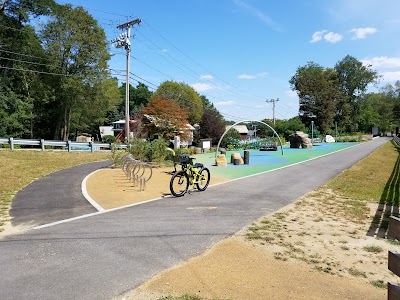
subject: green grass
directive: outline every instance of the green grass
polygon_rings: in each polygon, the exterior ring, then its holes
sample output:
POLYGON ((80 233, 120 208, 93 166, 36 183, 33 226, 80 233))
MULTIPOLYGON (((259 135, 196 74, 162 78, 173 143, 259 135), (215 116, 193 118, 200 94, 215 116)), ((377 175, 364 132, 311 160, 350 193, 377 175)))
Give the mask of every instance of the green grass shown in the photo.
POLYGON ((371 281, 371 284, 376 287, 379 288, 387 288, 387 283, 382 280, 378 280, 374 281, 371 281))
MULTIPOLYGON (((392 142, 388 142, 368 156, 360 161, 351 168, 345 171, 338 176, 327 183, 328 188, 330 188, 339 193, 354 200, 371 201, 378 202, 385 201, 385 203, 390 203, 393 201, 389 197, 386 199, 382 199, 389 189, 398 189, 400 184, 397 180, 393 180, 398 174, 397 164, 399 159, 399 149, 392 142)), ((354 203, 349 203, 350 206, 354 206, 354 203)), ((395 201, 399 204, 399 198, 395 201)))
POLYGON ((110 151, 85 152, 47 151, 25 150, 18 150, 0 149, 0 174, 3 174, 0 177, 0 231, 4 230, 4 226, 9 219, 8 211, 14 195, 21 189, 36 179, 57 171, 74 166, 85 163, 103 160, 111 159, 112 155, 110 151))
POLYGON ((379 253, 383 251, 382 247, 373 245, 368 245, 370 246, 364 246, 363 249, 364 251, 372 253, 379 253))

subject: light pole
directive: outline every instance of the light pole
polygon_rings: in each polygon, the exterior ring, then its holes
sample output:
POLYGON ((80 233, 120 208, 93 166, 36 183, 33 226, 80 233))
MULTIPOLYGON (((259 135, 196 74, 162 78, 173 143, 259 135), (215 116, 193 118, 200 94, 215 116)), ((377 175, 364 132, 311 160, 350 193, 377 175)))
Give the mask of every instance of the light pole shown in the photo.
POLYGON ((313 129, 314 125, 314 121, 312 119, 311 124, 311 136, 312 134, 311 141, 313 145, 314 129, 313 131, 314 127, 313 129))

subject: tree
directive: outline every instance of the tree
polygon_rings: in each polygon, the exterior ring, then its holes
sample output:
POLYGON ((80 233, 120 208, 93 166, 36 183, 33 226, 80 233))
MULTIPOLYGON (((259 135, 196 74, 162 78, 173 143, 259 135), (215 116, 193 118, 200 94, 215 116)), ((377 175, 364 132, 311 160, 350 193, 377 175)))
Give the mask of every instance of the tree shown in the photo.
POLYGON ((29 120, 29 113, 30 109, 29 105, 20 98, 20 96, 15 93, 7 87, 2 87, 0 82, 0 137, 10 137, 15 136, 19 137, 23 136, 27 134, 28 128, 25 123, 29 120))
POLYGON ((142 113, 144 117, 144 126, 148 131, 150 135, 157 135, 166 139, 170 139, 179 134, 182 140, 187 140, 189 136, 189 133, 187 129, 188 120, 188 112, 170 100, 159 97, 153 97, 147 106, 142 109, 142 113))
POLYGON ((241 135, 240 135, 239 131, 234 128, 231 128, 231 129, 227 131, 224 137, 221 142, 221 147, 228 147, 228 145, 237 145, 241 139, 241 135))
POLYGON ((292 90, 296 91, 299 97, 300 106, 299 111, 299 115, 301 120, 308 128, 313 120, 320 132, 326 133, 332 127, 336 112, 338 102, 341 97, 337 75, 333 69, 328 68, 326 69, 319 65, 313 62, 309 62, 306 66, 300 67, 297 70, 295 75, 291 78, 290 82, 292 90))
MULTIPOLYGON (((96 20, 81 7, 73 8, 69 5, 59 6, 56 13, 41 30, 41 38, 46 52, 53 61, 51 71, 62 75, 52 82, 55 93, 55 99, 49 106, 54 115, 52 119, 56 123, 54 127, 54 138, 69 139, 71 124, 79 124, 80 113, 76 113, 83 108, 95 110, 99 105, 104 109, 101 97, 107 94, 102 93, 103 85, 109 85, 110 76, 107 70, 107 63, 110 58, 105 34, 103 29, 98 24, 96 20)), ((111 99, 104 101, 110 103, 111 99)), ((106 114, 107 109, 102 113, 106 114)))
MULTIPOLYGON (((288 120, 284 120, 276 119, 274 126, 273 124, 273 120, 267 119, 261 120, 265 123, 271 126, 276 132, 280 136, 285 138, 285 140, 288 140, 290 135, 296 131, 301 131, 306 132, 306 127, 302 122, 299 115, 288 120)), ((266 137, 272 137, 273 133, 267 126, 259 124, 257 136, 265 138, 266 137)))
POLYGON ((194 124, 199 123, 201 119, 203 112, 203 104, 202 100, 198 94, 193 88, 188 85, 184 83, 179 83, 172 81, 166 81, 161 84, 155 92, 153 96, 171 100, 178 104, 182 108, 186 109, 189 113, 189 123, 194 124))
POLYGON ((395 103, 391 97, 383 93, 371 93, 364 96, 360 102, 359 108, 360 112, 358 116, 358 122, 360 130, 364 132, 371 132, 371 127, 379 127, 382 133, 386 133, 392 129, 394 107, 395 103))
MULTIPOLYGON (((136 87, 129 85, 129 102, 130 114, 132 117, 135 113, 139 113, 143 107, 145 107, 150 100, 153 92, 149 90, 148 86, 142 83, 138 83, 136 87)), ((119 89, 121 97, 121 101, 119 104, 119 110, 123 116, 125 114, 126 84, 127 83, 123 83, 119 89)))
POLYGON ((355 58, 349 55, 348 55, 334 66, 335 73, 336 72, 340 90, 342 95, 338 103, 338 107, 336 119, 340 127, 347 131, 356 131, 358 130, 356 121, 360 113, 359 106, 359 101, 366 91, 369 84, 377 82, 379 76, 376 71, 371 70, 371 66, 365 66, 355 58))
POLYGON ((46 82, 46 76, 37 72, 47 71, 46 63, 48 62, 46 55, 36 34, 34 28, 27 23, 33 18, 45 15, 50 15, 56 6, 55 2, 51 0, 9 0, 0 2, 0 24, 5 25, 0 27, 0 67, 0 80, 2 83, 2 100, 14 104, 10 106, 0 108, 0 114, 9 115, 11 107, 17 106, 18 110, 13 113, 13 125, 6 130, 8 134, 13 136, 33 138, 36 135, 41 132, 38 123, 41 118, 43 104, 47 102, 51 96, 51 92, 46 82), (17 103, 14 99, 18 99, 17 103), (11 128, 14 128, 14 133, 11 128))
POLYGON ((225 131, 225 123, 223 118, 221 114, 215 108, 207 107, 204 111, 200 124, 200 138, 212 138, 212 143, 217 144, 220 138, 225 131))

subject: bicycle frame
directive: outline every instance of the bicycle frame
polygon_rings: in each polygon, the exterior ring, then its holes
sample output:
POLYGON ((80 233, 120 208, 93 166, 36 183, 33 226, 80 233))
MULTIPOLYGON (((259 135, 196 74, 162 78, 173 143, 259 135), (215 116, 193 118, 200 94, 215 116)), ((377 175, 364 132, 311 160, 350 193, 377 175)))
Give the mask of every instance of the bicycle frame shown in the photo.
POLYGON ((190 163, 186 164, 182 164, 182 169, 187 173, 189 177, 189 181, 190 185, 193 185, 199 181, 199 172, 200 168, 199 167, 195 167, 190 163))

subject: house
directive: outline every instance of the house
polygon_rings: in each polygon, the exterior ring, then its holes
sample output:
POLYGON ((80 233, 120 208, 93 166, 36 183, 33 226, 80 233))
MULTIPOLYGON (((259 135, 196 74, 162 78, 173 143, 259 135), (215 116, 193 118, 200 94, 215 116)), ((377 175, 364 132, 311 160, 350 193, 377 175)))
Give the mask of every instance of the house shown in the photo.
MULTIPOLYGON (((249 133, 249 130, 248 130, 246 125, 235 125, 231 128, 238 131, 241 137, 241 140, 246 140, 249 133)), ((226 129, 228 129, 232 126, 227 124, 226 129)))
POLYGON ((112 129, 113 129, 113 126, 99 126, 100 135, 101 139, 105 136, 108 135, 114 135, 114 133, 112 129))

